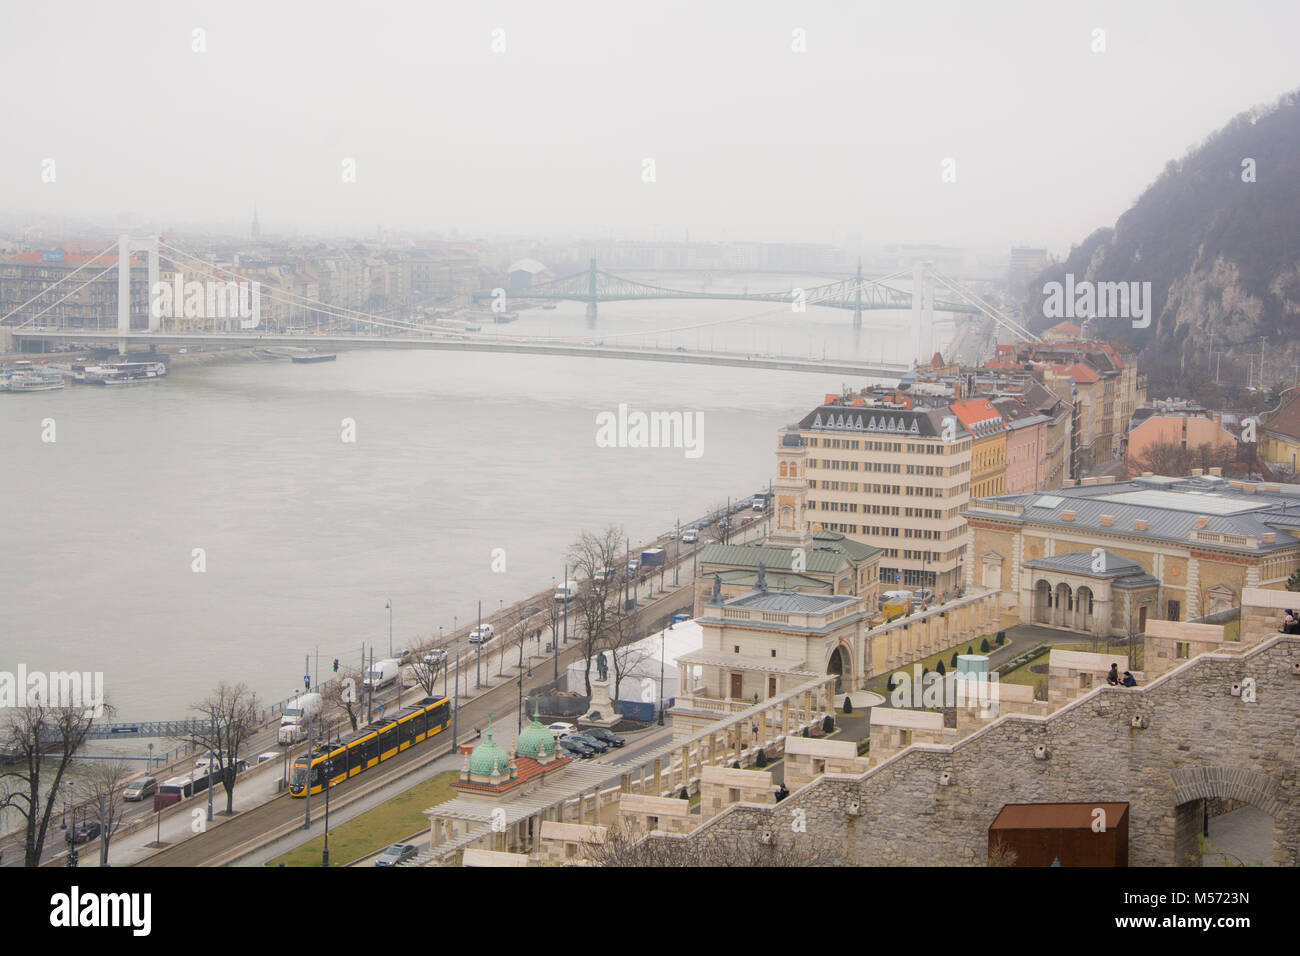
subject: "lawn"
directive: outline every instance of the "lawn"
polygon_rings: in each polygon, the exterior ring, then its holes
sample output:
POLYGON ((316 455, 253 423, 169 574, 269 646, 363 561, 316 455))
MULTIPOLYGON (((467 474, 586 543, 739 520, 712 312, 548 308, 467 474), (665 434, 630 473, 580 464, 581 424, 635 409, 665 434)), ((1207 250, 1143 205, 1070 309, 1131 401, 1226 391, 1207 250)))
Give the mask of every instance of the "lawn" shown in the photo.
MULTIPOLYGON (((938 663, 942 661, 946 672, 953 672, 952 659, 953 654, 964 655, 969 647, 972 654, 991 653, 999 649, 993 635, 969 639, 963 643, 931 655, 920 661, 922 675, 936 669, 938 663), (980 652, 980 646, 983 639, 989 640, 989 652, 980 652)), ((899 670, 903 670, 912 676, 916 661, 886 674, 878 674, 869 681, 867 689, 883 695, 888 696, 885 686, 887 679, 899 670)))
MULTIPOLYGON (((422 811, 447 800, 456 795, 450 784, 459 777, 458 771, 445 771, 378 806, 330 830, 331 865, 342 865, 399 841, 428 826, 428 819, 422 811)), ((266 866, 320 866, 324 840, 323 835, 268 862, 266 866)), ((313 799, 324 800, 322 795, 313 799)))

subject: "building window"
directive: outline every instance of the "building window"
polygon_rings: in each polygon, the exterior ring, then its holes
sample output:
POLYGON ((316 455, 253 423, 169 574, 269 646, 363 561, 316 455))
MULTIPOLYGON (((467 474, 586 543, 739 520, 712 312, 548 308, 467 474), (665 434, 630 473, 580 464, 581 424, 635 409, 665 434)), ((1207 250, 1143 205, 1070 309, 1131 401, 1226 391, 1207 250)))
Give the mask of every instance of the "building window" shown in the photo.
POLYGON ((771 655, 774 659, 777 655, 777 652, 775 648, 774 648, 772 649, 771 650, 771 655))
POLYGON ((1176 642, 1176 658, 1181 659, 1188 659, 1190 656, 1190 643, 1186 642, 1176 642))
POLYGON ((739 654, 740 652, 740 646, 735 644, 734 649, 734 653, 739 654))
POLYGON ((1170 600, 1167 606, 1168 613, 1167 620, 1172 621, 1180 621, 1180 601, 1170 600))

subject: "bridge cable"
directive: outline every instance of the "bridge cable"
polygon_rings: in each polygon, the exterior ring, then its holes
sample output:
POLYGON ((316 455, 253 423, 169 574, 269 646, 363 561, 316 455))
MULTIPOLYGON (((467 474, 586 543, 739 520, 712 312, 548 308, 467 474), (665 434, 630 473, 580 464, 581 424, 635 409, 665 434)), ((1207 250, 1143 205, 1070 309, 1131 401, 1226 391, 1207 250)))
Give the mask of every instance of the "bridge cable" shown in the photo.
POLYGON ((119 243, 115 242, 74 270, 44 289, 0 318, 0 324, 42 296, 51 291, 63 282, 66 281, 116 247, 119 243))

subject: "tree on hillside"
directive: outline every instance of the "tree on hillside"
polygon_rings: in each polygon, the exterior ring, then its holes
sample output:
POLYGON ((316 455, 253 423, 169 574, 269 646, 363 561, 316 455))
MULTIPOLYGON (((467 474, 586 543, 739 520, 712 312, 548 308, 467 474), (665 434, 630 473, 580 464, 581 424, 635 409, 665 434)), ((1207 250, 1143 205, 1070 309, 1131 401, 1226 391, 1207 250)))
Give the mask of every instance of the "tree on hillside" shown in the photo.
POLYGON ((813 832, 792 832, 788 826, 774 825, 769 830, 713 833, 699 831, 684 838, 666 838, 662 835, 644 833, 637 824, 625 819, 607 828, 605 842, 589 845, 589 859, 593 865, 607 867, 744 867, 748 868, 854 866, 842 842, 813 832))
MULTIPOLYGON (((12 808, 24 818, 24 867, 38 867, 43 852, 51 815, 72 757, 82 746, 96 718, 82 706, 52 707, 40 699, 24 705, 5 709, 3 729, 0 738, 0 750, 14 758, 15 769, 6 769, 0 776, 0 810, 12 808), (48 786, 43 787, 43 774, 48 786)), ((111 712, 111 708, 104 704, 100 719, 111 712)))

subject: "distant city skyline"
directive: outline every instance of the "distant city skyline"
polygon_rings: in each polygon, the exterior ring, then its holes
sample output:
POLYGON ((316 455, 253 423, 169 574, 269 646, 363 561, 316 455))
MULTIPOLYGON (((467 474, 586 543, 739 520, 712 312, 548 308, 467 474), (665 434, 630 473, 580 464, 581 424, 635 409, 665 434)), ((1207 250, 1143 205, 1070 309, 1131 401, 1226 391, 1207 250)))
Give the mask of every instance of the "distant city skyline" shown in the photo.
POLYGON ((1231 8, 1210 3, 1096 4, 1086 15, 1017 1, 990 6, 833 3, 813 9, 768 4, 666 5, 615 10, 584 3, 554 9, 505 2, 488 10, 409 7, 392 16, 366 17, 355 6, 323 1, 310 9, 143 2, 124 15, 93 5, 56 18, 35 6, 0 11, 0 27, 17 42, 2 66, 7 150, 0 157, 0 219, 16 227, 54 215, 122 228, 136 223, 247 236, 255 206, 265 236, 375 236, 379 231, 497 237, 512 235, 834 243, 1044 246, 1055 256, 1116 219, 1163 169, 1240 112, 1269 104, 1295 84, 1287 43, 1300 25, 1300 9, 1280 3, 1231 8))

